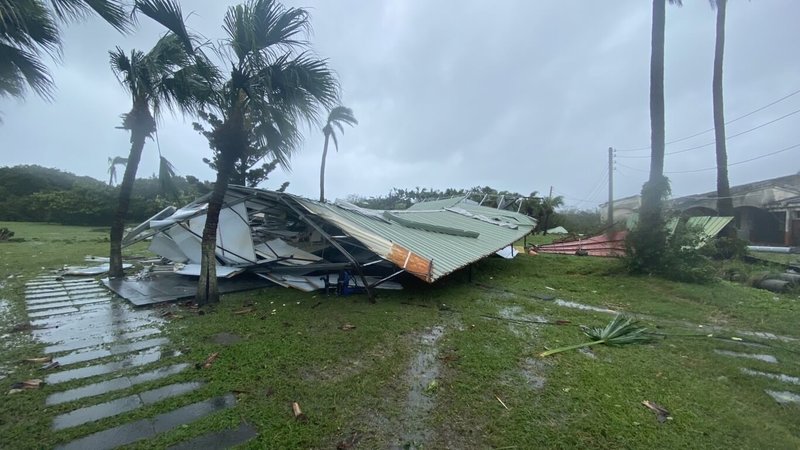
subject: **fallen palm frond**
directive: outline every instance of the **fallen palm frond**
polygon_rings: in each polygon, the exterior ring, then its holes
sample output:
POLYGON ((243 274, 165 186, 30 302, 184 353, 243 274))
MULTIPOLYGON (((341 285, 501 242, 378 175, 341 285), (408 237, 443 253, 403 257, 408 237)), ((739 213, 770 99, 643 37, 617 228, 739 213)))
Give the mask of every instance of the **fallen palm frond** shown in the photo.
POLYGON ((653 340, 653 336, 647 332, 647 328, 638 326, 638 323, 631 318, 621 315, 617 315, 605 328, 593 328, 584 330, 584 333, 594 341, 559 348, 546 351, 539 354, 540 357, 544 357, 554 354, 570 350, 602 344, 615 346, 622 345, 640 343, 645 343, 653 340))

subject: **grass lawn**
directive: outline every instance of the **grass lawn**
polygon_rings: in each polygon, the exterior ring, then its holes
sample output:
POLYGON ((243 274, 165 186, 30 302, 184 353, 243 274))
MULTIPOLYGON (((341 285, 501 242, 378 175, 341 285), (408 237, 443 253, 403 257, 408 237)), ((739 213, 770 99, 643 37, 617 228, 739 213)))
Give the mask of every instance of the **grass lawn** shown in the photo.
MULTIPOLYGON (((240 402, 234 407, 131 448, 160 448, 246 420, 260 431, 248 448, 331 448, 355 442, 355 448, 569 448, 800 448, 800 404, 779 405, 764 390, 800 392, 800 385, 744 374, 742 368, 800 378, 800 341, 775 337, 800 337, 797 325, 800 315, 797 294, 775 294, 727 282, 700 286, 625 275, 617 260, 556 255, 520 256, 511 261, 491 258, 474 265, 471 283, 466 272, 458 272, 432 286, 412 283, 403 291, 383 293, 373 305, 364 296, 330 297, 277 288, 227 295, 220 304, 203 310, 203 315, 181 306, 165 329, 183 361, 196 362, 219 350, 220 358, 210 369, 177 375, 170 382, 202 378, 207 382, 201 391, 76 429, 54 432, 48 430, 52 415, 64 411, 43 405, 49 387, 8 396, 0 404, 0 448, 48 448, 93 430, 151 415, 199 397, 235 392, 240 402), (587 307, 633 313, 648 327, 667 336, 651 344, 616 347, 595 346, 588 352, 571 351, 546 358, 536 356, 544 350, 585 341, 578 325, 602 326, 614 315, 587 307), (654 413, 641 404, 645 399, 669 409, 672 419, 659 424, 654 413), (718 351, 773 355, 779 363, 732 357, 718 351), (228 347, 213 343, 211 337, 222 332, 237 334, 242 340, 228 347), (309 421, 294 420, 290 403, 298 401, 309 421), (537 325, 524 321, 569 320, 567 325, 537 325), (570 307, 554 299, 579 303, 587 310, 570 307), (249 314, 233 314, 245 307, 254 309, 249 314)), ((106 230, 38 224, 0 223, 16 232, 21 241, 0 243, 0 281, 3 285, 0 308, 0 372, 10 372, 0 382, 0 395, 4 395, 13 381, 34 377, 37 373, 17 361, 41 351, 25 332, 9 332, 10 327, 24 321, 23 282, 49 268, 82 263, 83 256, 107 254, 106 230)))

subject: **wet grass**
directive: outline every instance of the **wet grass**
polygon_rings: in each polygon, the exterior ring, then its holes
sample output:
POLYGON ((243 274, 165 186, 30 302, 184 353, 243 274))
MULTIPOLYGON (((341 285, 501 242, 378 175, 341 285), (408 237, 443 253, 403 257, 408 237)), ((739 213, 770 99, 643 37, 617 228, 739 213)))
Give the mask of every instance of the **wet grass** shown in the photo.
MULTIPOLYGON (((0 407, 0 448, 45 448, 100 429, 153 415, 209 397, 234 392, 239 400, 237 406, 131 448, 159 448, 248 421, 261 432, 248 448, 334 448, 341 441, 357 441, 356 448, 385 448, 390 445, 432 448, 800 448, 799 405, 778 405, 764 390, 800 392, 800 387, 742 373, 741 368, 800 377, 800 342, 779 342, 741 335, 740 331, 764 331, 800 338, 796 325, 800 312, 797 295, 775 294, 725 282, 698 286, 624 275, 616 260, 554 255, 520 256, 514 260, 488 259, 474 266, 471 284, 463 271, 431 286, 413 284, 403 291, 383 294, 373 306, 363 296, 327 297, 277 287, 225 296, 221 304, 198 311, 175 306, 177 316, 164 328, 172 343, 167 351, 180 350, 183 354, 159 363, 199 362, 215 351, 220 357, 209 369, 191 369, 171 378, 138 386, 136 390, 201 379, 206 384, 197 391, 112 418, 55 433, 49 431, 51 416, 95 401, 44 407, 44 399, 53 387, 7 396, 0 407), (607 323, 612 315, 563 307, 536 297, 542 295, 645 316, 643 324, 669 336, 653 343, 618 348, 595 346, 594 359, 576 350, 541 360, 537 356, 542 350, 584 341, 578 325, 598 326, 607 323), (409 389, 413 363, 425 350, 420 337, 437 325, 445 330, 436 343, 437 383, 424 391, 434 404, 423 420, 409 420, 409 389), (503 314, 522 320, 537 318, 570 320, 570 325, 542 325, 486 318, 503 314), (774 355, 779 364, 726 356, 714 350, 774 355), (670 410, 673 419, 662 424, 641 402, 653 401, 670 410), (226 331, 242 338, 231 346, 213 343, 213 336, 226 331), (300 422, 292 416, 291 403, 298 402, 309 421, 300 422), (764 347, 752 347, 729 337, 760 342, 764 347), (413 442, 413 436, 428 436, 428 442, 413 442), (247 306, 251 313, 234 314, 247 306)), ((3 223, 25 241, 0 244, 2 280, 21 273, 20 281, 40 273, 42 268, 81 263, 84 255, 107 252, 104 232, 78 228, 3 223), (44 236, 51 232, 48 246, 32 245, 44 236)), ((36 371, 15 361, 38 350, 22 333, 14 333, 22 343, 0 357, 0 366, 8 365, 14 373, 0 381, 3 396, 12 381, 37 375, 36 371)), ((12 321, 23 320, 21 282, 14 277, 2 294, 11 301, 12 321)), ((121 391, 96 398, 106 400, 131 394, 121 391)))

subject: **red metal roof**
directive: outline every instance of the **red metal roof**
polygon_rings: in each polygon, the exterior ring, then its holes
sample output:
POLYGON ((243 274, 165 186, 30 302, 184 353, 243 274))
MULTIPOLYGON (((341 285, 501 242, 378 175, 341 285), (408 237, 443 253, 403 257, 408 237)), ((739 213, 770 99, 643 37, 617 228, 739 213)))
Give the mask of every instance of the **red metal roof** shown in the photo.
POLYGON ((581 250, 586 251, 589 255, 594 256, 621 257, 626 254, 625 240, 628 232, 625 230, 601 234, 591 237, 585 239, 581 238, 539 246, 538 250, 543 253, 564 254, 574 255, 577 251, 581 250))

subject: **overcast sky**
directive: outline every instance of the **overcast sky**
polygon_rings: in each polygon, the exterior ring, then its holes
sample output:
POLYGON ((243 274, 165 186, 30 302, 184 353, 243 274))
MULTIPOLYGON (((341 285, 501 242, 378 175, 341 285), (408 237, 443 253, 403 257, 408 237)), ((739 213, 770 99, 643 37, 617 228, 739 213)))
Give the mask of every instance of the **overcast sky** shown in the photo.
MULTIPOLYGON (((592 1, 354 0, 321 1, 305 0, 285 4, 309 7, 314 30, 312 46, 340 74, 344 105, 352 107, 360 123, 339 138, 340 151, 328 153, 326 197, 385 195, 392 187, 464 188, 483 185, 525 193, 546 193, 551 187, 571 205, 592 209, 607 198, 607 148, 632 149, 649 146, 649 75, 651 2, 643 0, 592 1)), ((57 86, 56 100, 49 104, 30 94, 25 101, 0 99, 4 123, 0 128, 0 165, 39 164, 105 180, 108 157, 128 155, 128 133, 115 128, 131 103, 109 69, 107 52, 115 46, 149 50, 162 31, 143 16, 138 31, 125 37, 98 20, 70 25, 64 34, 63 63, 49 63, 57 86)), ((800 89, 800 0, 753 1, 729 0, 724 84, 726 120, 741 116, 800 89)), ((685 0, 682 8, 668 7, 665 73, 667 142, 712 128, 711 92, 715 15, 706 0, 685 0)), ((210 155, 206 140, 191 129, 191 119, 166 115, 159 125, 160 148, 181 174, 212 180, 214 175, 201 159, 210 155)), ((736 163, 800 143, 800 113, 728 140, 729 162, 736 163)), ((289 172, 276 172, 263 187, 272 188, 290 180, 290 193, 316 197, 323 138, 319 125, 312 127, 289 172)), ((800 147, 730 168, 731 185, 796 173, 800 168, 800 147)), ((211 0, 182 1, 190 29, 214 41, 222 37, 221 21, 229 2, 211 0)), ((616 197, 637 194, 647 175, 649 151, 619 152, 614 176, 616 197)), ((800 94, 727 126, 730 136, 800 109, 800 94)), ((666 172, 714 168, 714 145, 666 156, 666 172)), ((715 170, 669 175, 675 196, 715 190, 715 170)), ((157 171, 156 143, 147 142, 139 172, 144 177, 157 171)), ((667 146, 668 153, 713 142, 711 132, 667 146)))

